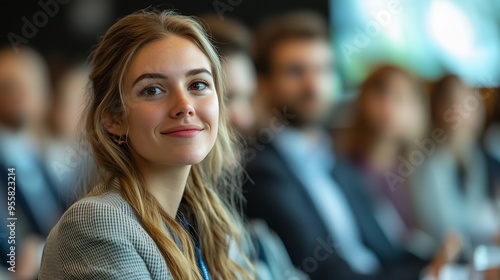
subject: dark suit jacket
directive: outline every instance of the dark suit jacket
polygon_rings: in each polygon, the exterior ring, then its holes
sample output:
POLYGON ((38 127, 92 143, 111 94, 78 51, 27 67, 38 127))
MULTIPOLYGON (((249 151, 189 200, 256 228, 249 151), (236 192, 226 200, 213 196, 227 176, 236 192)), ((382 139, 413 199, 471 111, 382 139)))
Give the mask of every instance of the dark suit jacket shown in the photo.
POLYGON ((500 194, 500 161, 499 161, 488 153, 485 149, 482 149, 483 154, 484 153, 486 160, 488 176, 489 192, 490 197, 494 198, 496 195, 500 194))
MULTIPOLYGON (((343 244, 332 244, 332 238, 304 187, 279 152, 271 145, 266 145, 245 168, 250 178, 244 185, 245 196, 247 200, 246 213, 249 218, 260 218, 265 220, 268 224, 281 238, 294 264, 306 273, 313 279, 385 279, 417 279, 422 263, 401 250, 392 246, 387 239, 372 215, 368 198, 360 191, 363 187, 362 183, 349 165, 342 162, 337 161, 333 176, 344 192, 361 232, 365 245, 377 255, 382 263, 383 269, 378 275, 370 276, 359 275, 352 271, 345 261, 338 256, 336 248, 343 244)), ((303 164, 307 164, 306 158, 303 164)))
MULTIPOLYGON (((50 232, 44 228, 51 228, 47 225, 51 220, 43 220, 39 219, 40 215, 37 216, 21 190, 32 187, 28 185, 22 185, 17 179, 15 182, 15 211, 16 217, 22 216, 16 222, 16 247, 18 254, 21 249, 24 239, 24 234, 35 234, 45 238, 50 232)), ((0 189, 2 190, 0 193, 0 217, 5 222, 8 216, 7 207, 7 168, 11 167, 0 160, 0 189)), ((0 259, 3 266, 7 265, 8 258, 7 255, 10 251, 10 245, 14 245, 8 243, 9 230, 5 226, 0 228, 0 259)), ((51 195, 56 202, 61 203, 54 184, 50 179, 48 172, 40 162, 37 162, 45 181, 46 195, 51 195)), ((16 169, 15 173, 18 179, 20 176, 27 176, 30 174, 24 174, 24 170, 16 169)), ((64 209, 62 204, 57 204, 54 208, 60 211, 61 215, 64 209)), ((56 215, 59 213, 54 213, 47 211, 44 216, 56 215)))

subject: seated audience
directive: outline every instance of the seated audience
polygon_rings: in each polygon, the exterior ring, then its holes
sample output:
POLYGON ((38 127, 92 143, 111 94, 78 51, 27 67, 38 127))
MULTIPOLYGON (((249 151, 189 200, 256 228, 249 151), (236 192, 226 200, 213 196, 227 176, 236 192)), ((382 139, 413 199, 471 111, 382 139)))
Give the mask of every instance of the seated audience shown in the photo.
POLYGON ((359 94, 354 103, 354 110, 352 118, 352 124, 336 141, 338 161, 345 157, 343 164, 352 167, 364 183, 364 187, 360 190, 361 194, 353 199, 359 199, 362 194, 369 200, 369 210, 374 216, 391 243, 404 248, 415 245, 414 235, 415 223, 411 209, 408 186, 411 174, 402 174, 404 170, 401 166, 414 159, 408 158, 416 148, 414 140, 421 137, 427 128, 428 102, 415 77, 407 71, 396 66, 386 65, 375 69, 361 85, 359 94))
MULTIPOLYGON (((11 167, 15 168, 16 179, 15 186, 15 216, 17 220, 16 228, 17 270, 15 276, 19 279, 32 279, 36 277, 40 262, 43 241, 57 221, 64 210, 64 206, 60 202, 56 186, 43 160, 44 156, 43 152, 47 142, 47 132, 45 124, 49 91, 47 68, 43 59, 38 53, 31 49, 21 48, 17 54, 12 48, 8 47, 0 50, 0 168, 4 171, 11 167)), ((7 227, 3 227, 0 231, 0 245, 2 265, 7 265, 6 261, 9 245, 7 241, 7 227)), ((0 179, 2 190, 7 190, 7 172, 1 172, 0 179)), ((0 192, 0 201, 7 201, 6 192, 0 192)), ((6 216, 7 207, 1 207, 0 216, 6 216)))
POLYGON ((494 201, 495 188, 500 180, 500 163, 491 156, 481 147, 479 139, 482 132, 485 115, 484 104, 481 95, 454 75, 447 75, 437 82, 431 94, 431 110, 433 125, 432 134, 439 135, 433 143, 436 147, 427 153, 427 159, 415 174, 414 185, 412 189, 417 221, 420 228, 426 232, 439 242, 451 231, 460 235, 462 239, 465 259, 469 259, 475 246, 490 243, 500 234, 500 212, 494 201))
POLYGON ((264 219, 283 241, 294 264, 312 279, 418 279, 425 263, 404 250, 399 244, 394 244, 378 222, 369 205, 370 200, 363 191, 364 183, 354 169, 345 164, 334 156, 330 137, 324 128, 324 123, 331 107, 333 55, 325 23, 316 15, 305 13, 290 13, 267 21, 256 31, 254 57, 258 76, 257 99, 260 103, 262 113, 254 136, 249 138, 245 155, 246 169, 249 177, 245 185, 247 203, 246 212, 250 219, 264 219))

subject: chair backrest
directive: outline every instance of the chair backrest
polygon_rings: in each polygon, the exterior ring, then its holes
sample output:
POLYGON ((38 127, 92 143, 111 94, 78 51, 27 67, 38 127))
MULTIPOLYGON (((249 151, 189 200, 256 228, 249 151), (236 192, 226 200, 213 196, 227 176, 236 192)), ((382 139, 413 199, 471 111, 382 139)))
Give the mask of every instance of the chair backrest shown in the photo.
POLYGON ((248 225, 248 230, 250 233, 254 247, 254 251, 251 255, 252 261, 256 269, 258 275, 258 279, 265 280, 298 279, 297 280, 309 279, 307 275, 293 266, 292 262, 284 245, 278 235, 271 230, 263 220, 252 220, 248 225))

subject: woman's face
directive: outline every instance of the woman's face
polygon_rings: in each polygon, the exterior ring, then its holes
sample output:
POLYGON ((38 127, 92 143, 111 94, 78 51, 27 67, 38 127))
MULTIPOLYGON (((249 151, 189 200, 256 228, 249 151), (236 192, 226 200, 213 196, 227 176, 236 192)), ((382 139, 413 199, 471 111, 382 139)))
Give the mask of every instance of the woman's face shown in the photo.
POLYGON ((154 41, 143 46, 133 58, 125 75, 124 86, 126 109, 126 119, 120 127, 120 134, 128 133, 128 141, 135 159, 151 164, 168 165, 190 165, 198 163, 205 158, 214 145, 217 136, 219 107, 211 66, 209 61, 200 49, 190 41, 180 36, 171 36, 165 39, 154 41))
POLYGON ((376 133, 379 137, 400 140, 411 140, 412 137, 416 137, 422 128, 423 123, 422 102, 419 100, 417 90, 414 86, 411 81, 401 74, 393 73, 390 77, 385 90, 377 90, 367 93, 364 103, 366 118, 373 133, 376 133))

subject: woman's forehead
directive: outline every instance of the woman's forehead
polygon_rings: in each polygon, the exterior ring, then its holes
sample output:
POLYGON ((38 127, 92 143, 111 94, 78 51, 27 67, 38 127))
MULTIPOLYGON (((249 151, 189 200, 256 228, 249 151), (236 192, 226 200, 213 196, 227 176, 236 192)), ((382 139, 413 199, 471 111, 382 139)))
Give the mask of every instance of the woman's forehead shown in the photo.
POLYGON ((145 73, 161 73, 167 76, 171 76, 184 75, 191 70, 196 69, 206 69, 212 71, 211 63, 207 57, 194 43, 187 39, 179 36, 170 36, 166 38, 153 41, 143 46, 135 55, 132 59, 127 72, 128 79, 134 79, 145 73))

